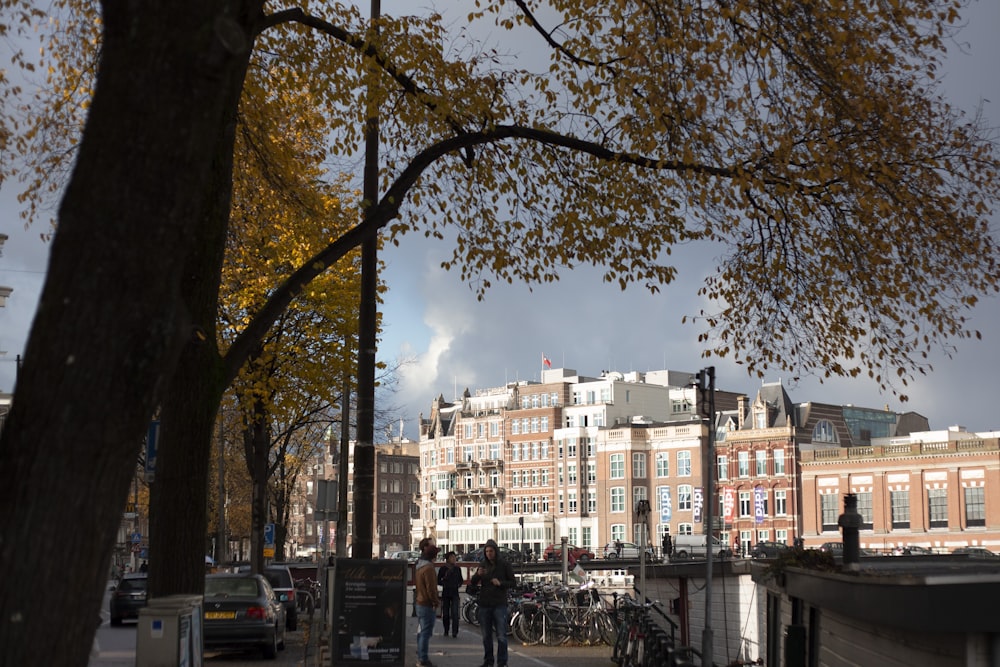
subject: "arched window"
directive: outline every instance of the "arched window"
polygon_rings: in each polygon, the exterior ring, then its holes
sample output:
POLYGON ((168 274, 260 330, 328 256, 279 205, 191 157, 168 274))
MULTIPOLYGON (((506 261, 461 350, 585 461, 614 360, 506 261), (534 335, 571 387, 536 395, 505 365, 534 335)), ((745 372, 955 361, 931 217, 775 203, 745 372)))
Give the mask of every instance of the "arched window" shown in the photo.
POLYGON ((830 421, 825 419, 819 421, 814 428, 812 440, 814 442, 834 443, 838 441, 835 429, 830 421))

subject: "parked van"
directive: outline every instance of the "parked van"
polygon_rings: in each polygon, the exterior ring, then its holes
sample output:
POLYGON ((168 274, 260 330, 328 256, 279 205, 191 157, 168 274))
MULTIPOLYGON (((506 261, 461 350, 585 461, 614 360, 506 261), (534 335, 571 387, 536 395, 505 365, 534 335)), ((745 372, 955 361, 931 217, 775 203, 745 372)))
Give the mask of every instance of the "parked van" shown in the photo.
MULTIPOLYGON (((674 535, 673 540, 673 551, 671 555, 671 560, 686 560, 690 558, 705 558, 707 553, 706 544, 706 537, 703 533, 696 535, 674 535)), ((727 544, 721 543, 719 539, 712 536, 712 550, 716 557, 732 557, 732 551, 727 544)))

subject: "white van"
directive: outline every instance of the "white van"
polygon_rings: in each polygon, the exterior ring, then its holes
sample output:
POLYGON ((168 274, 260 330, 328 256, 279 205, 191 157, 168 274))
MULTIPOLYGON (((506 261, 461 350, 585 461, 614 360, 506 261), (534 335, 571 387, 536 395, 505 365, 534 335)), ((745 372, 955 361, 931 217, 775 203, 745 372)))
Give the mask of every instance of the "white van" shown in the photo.
MULTIPOLYGON (((685 560, 696 557, 705 558, 707 553, 706 544, 706 537, 703 533, 695 535, 677 535, 673 537, 673 549, 670 560, 685 560)), ((719 539, 712 536, 712 550, 714 555, 719 558, 732 556, 732 551, 727 544, 721 543, 719 539)))

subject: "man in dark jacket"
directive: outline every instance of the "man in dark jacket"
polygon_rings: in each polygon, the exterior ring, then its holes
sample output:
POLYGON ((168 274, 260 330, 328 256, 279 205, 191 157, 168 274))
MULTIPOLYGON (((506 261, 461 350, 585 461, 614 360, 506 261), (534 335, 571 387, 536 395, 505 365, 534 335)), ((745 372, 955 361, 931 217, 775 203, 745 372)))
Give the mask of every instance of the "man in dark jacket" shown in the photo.
POLYGON ((444 636, 448 636, 450 627, 452 637, 457 637, 459 629, 460 609, 460 589, 464 582, 464 578, 461 567, 457 566, 457 554, 453 551, 449 551, 446 555, 446 564, 438 570, 438 582, 442 589, 441 597, 442 601, 442 617, 444 628, 444 636))
POLYGON ((512 567, 500 557, 498 545, 492 540, 488 540, 484 548, 484 558, 470 582, 481 586, 479 596, 479 618, 483 641, 484 653, 483 667, 494 667, 493 635, 496 634, 496 667, 507 667, 508 659, 508 641, 507 637, 508 617, 508 590, 516 584, 515 577, 512 567))

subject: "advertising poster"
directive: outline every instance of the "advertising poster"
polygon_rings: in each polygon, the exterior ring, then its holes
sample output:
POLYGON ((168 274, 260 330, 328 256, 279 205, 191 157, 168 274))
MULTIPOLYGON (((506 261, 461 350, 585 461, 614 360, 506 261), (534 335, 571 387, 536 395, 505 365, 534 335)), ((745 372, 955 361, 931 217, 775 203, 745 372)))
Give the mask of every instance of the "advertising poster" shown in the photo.
POLYGON ((370 560, 337 558, 334 565, 333 582, 333 616, 331 644, 332 664, 337 665, 368 663, 376 663, 403 666, 405 641, 406 561, 398 559, 386 559, 370 560))
POLYGON ((702 487, 695 487, 693 493, 694 496, 693 501, 693 523, 702 523, 703 501, 703 491, 702 487))
POLYGON ((754 503, 755 523, 761 523, 764 521, 766 500, 765 489, 759 486, 754 488, 754 503))
POLYGON ((672 517, 671 488, 668 486, 659 487, 660 513, 660 523, 669 523, 672 517))
POLYGON ((732 523, 734 519, 735 494, 733 489, 727 487, 724 491, 723 499, 724 521, 727 523, 732 523))

